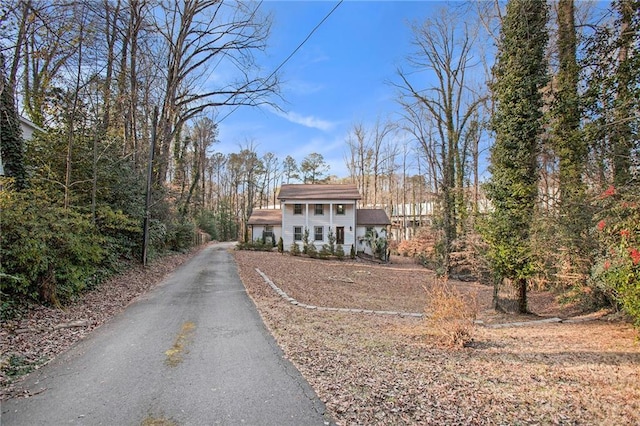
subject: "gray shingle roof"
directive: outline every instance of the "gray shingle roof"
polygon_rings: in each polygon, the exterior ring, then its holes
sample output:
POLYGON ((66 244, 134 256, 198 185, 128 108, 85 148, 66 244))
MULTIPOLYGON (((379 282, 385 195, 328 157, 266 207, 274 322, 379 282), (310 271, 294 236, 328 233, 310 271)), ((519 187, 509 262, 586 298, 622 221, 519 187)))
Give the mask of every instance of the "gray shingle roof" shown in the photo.
POLYGON ((250 225, 276 225, 280 226, 282 223, 282 210, 278 209, 255 209, 252 213, 247 223, 250 225))
POLYGON ((278 199, 285 201, 292 200, 358 200, 362 198, 355 184, 286 184, 282 186, 278 195, 278 199))
POLYGON ((357 209, 356 225, 366 226, 364 225, 390 225, 391 223, 385 211, 381 209, 357 209))

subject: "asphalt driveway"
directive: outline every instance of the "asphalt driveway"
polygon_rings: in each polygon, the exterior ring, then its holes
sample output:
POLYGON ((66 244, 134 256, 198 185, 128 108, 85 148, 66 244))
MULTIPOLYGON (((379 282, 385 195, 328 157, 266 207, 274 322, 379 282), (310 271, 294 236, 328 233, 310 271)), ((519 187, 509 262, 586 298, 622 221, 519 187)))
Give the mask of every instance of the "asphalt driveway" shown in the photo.
POLYGON ((323 405, 307 382, 285 357, 263 324, 239 277, 233 258, 227 251, 231 244, 211 244, 176 271, 159 286, 131 305, 121 314, 96 330, 87 338, 29 377, 25 385, 35 396, 2 402, 0 425, 208 425, 218 424, 279 425, 321 425, 331 423, 323 405))

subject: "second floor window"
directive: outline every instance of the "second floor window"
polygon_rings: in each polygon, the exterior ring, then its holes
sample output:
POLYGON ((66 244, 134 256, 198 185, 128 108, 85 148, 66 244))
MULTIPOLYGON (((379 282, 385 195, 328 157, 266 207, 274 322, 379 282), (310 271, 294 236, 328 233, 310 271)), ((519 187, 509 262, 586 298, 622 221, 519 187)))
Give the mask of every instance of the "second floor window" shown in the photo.
POLYGON ((315 215, 323 215, 323 204, 315 204, 315 215))
POLYGON ((345 215, 346 210, 344 204, 337 204, 336 207, 336 214, 339 215, 345 215))
POLYGON ((302 213, 302 204, 294 204, 294 215, 301 215, 302 213))

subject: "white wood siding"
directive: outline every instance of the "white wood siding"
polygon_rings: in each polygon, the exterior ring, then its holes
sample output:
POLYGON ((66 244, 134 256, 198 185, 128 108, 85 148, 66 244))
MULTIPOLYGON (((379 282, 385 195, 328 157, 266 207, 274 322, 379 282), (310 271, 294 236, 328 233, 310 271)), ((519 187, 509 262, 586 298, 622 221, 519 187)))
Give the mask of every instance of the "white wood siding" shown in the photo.
MULTIPOLYGON (((251 237, 252 241, 261 240, 265 225, 252 225, 252 229, 253 229, 251 237)), ((273 225, 272 227, 274 236, 276 244, 278 240, 282 235, 282 226, 273 225)))
POLYGON ((283 215, 283 241, 285 249, 288 250, 294 241, 294 227, 301 226, 304 234, 305 227, 309 232, 309 242, 314 244, 319 247, 323 244, 328 243, 328 237, 330 228, 336 235, 336 227, 344 227, 344 246, 347 253, 353 243, 354 245, 356 240, 355 229, 355 212, 356 206, 354 201, 316 200, 303 202, 290 202, 282 203, 283 215), (323 241, 314 241, 314 230, 316 226, 323 226, 323 241), (345 215, 336 215, 336 204, 343 204, 345 207, 345 215), (294 204, 302 204, 302 215, 297 215, 294 214, 294 204), (315 204, 323 204, 323 215, 318 215, 315 214, 315 204))
MULTIPOLYGON (((363 252, 367 254, 372 255, 371 249, 364 240, 368 226, 357 226, 357 236, 356 234, 357 243, 356 250, 359 252, 363 252)), ((380 236, 386 235, 386 227, 382 226, 371 226, 378 234, 380 236)))

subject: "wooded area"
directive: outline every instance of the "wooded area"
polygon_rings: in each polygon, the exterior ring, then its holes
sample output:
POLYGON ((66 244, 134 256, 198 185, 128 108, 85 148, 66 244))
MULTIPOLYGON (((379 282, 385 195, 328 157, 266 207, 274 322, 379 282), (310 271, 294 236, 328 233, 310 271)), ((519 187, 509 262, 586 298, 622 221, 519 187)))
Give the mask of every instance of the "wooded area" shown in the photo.
POLYGON ((283 183, 348 182, 358 184, 363 206, 384 208, 394 223, 394 248, 409 236, 425 243, 413 251, 446 276, 461 267, 489 272, 498 290, 503 283, 512 282, 520 289, 520 311, 527 311, 526 292, 533 286, 557 286, 570 296, 595 304, 615 304, 640 321, 640 0, 617 0, 610 4, 561 0, 549 2, 529 0, 461 3, 413 25, 413 52, 390 78, 398 93, 398 115, 354 123, 345 140, 344 158, 349 177, 332 176, 321 152, 302 159, 280 158, 249 140, 234 154, 216 152, 220 112, 224 107, 278 105, 279 76, 260 69, 258 55, 266 49, 272 22, 257 3, 208 0, 163 1, 135 0, 76 1, 53 5, 45 0, 12 0, 0 6, 0 142, 4 174, 0 196, 0 286, 4 317, 20 299, 62 304, 130 263, 141 261, 144 219, 148 218, 148 256, 191 247, 205 234, 216 240, 248 239, 247 221, 254 208, 274 207, 278 187, 283 183), (19 114, 43 130, 26 142, 20 135, 19 114), (222 64, 235 70, 231 79, 213 84, 208 77, 222 64), (489 176, 481 176, 482 161, 489 161, 489 176), (152 183, 149 204, 145 204, 148 177, 152 183))

